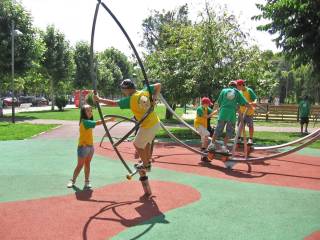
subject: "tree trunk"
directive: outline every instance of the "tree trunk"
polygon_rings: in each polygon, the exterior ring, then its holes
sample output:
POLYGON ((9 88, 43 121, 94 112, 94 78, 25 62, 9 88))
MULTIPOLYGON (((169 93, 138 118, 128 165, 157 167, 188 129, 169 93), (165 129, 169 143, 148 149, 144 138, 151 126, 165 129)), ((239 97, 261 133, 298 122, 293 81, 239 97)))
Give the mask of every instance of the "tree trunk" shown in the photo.
POLYGON ((54 110, 55 100, 54 93, 53 84, 53 80, 51 77, 50 81, 51 95, 51 110, 53 111, 54 110))
MULTIPOLYGON (((173 118, 173 114, 167 109, 166 110, 166 114, 165 119, 168 119, 166 120, 171 119, 173 118)), ((176 104, 170 104, 170 106, 174 111, 176 108, 176 104)))

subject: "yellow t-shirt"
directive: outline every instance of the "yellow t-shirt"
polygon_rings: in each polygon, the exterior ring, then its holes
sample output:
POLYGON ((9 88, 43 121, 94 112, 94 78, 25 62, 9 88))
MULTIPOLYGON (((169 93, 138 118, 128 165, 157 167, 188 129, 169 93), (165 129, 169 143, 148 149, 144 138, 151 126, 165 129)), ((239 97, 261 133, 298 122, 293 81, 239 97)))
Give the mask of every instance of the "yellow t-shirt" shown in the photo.
POLYGON ((82 120, 79 127, 80 136, 79 137, 78 146, 92 146, 93 144, 93 136, 92 129, 96 126, 96 122, 92 120, 82 120))
POLYGON ((201 106, 200 105, 197 109, 196 117, 194 121, 194 127, 197 128, 201 125, 206 128, 207 128, 207 123, 209 122, 207 122, 208 120, 206 116, 212 112, 213 111, 209 108, 205 108, 201 106))
MULTIPOLYGON (((256 96, 252 89, 247 87, 245 87, 245 90, 239 92, 241 92, 241 93, 247 101, 249 103, 250 103, 256 100, 256 96)), ((249 116, 253 116, 254 114, 254 109, 252 108, 248 108, 246 115, 249 116)), ((246 107, 244 106, 240 106, 240 112, 243 113, 245 112, 246 107)))
MULTIPOLYGON (((118 104, 121 109, 128 109, 130 108, 136 119, 139 121, 141 120, 148 108, 143 106, 141 103, 141 97, 146 97, 147 103, 150 107, 149 92, 145 89, 140 91, 136 91, 135 93, 130 96, 123 98, 118 101, 118 104)), ((160 121, 157 115, 153 110, 148 116, 141 124, 140 128, 151 128, 154 126, 160 121)), ((154 86, 152 85, 150 87, 151 89, 151 93, 155 92, 154 91, 154 86)))

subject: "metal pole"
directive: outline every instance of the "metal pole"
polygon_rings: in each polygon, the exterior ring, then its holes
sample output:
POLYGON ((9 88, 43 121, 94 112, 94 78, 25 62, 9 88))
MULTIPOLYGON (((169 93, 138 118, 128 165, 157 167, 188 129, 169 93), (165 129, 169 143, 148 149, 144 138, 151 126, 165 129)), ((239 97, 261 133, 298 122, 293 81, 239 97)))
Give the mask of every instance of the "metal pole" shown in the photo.
POLYGON ((15 108, 14 103, 15 105, 14 98, 14 25, 15 25, 13 20, 12 19, 11 26, 11 37, 12 43, 11 56, 12 60, 11 64, 12 70, 12 123, 15 123, 15 108))

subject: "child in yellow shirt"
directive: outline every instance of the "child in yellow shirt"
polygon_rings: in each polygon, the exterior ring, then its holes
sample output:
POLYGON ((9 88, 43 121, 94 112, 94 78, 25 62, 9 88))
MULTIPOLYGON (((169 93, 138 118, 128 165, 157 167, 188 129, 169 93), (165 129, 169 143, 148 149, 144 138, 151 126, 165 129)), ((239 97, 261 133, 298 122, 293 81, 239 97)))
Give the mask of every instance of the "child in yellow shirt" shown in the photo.
MULTIPOLYGON (((77 152, 78 156, 78 162, 76 167, 74 170, 73 176, 68 183, 67 186, 69 188, 73 187, 79 174, 84 166, 85 181, 84 188, 92 188, 89 180, 90 172, 90 163, 94 153, 92 129, 96 126, 102 124, 102 120, 96 121, 93 120, 92 106, 88 105, 82 106, 80 114, 79 131, 80 132, 77 152)), ((113 121, 115 118, 109 118, 104 121, 113 121)))
MULTIPOLYGON (((210 99, 204 96, 201 100, 201 106, 198 107, 196 112, 196 116, 194 122, 194 126, 195 128, 198 132, 201 138, 201 151, 205 151, 208 146, 208 138, 210 134, 208 130, 207 131, 208 118, 210 118, 217 111, 213 111, 208 107, 213 104, 212 103, 210 99)), ((210 160, 206 157, 201 157, 201 161, 207 162, 210 160)))

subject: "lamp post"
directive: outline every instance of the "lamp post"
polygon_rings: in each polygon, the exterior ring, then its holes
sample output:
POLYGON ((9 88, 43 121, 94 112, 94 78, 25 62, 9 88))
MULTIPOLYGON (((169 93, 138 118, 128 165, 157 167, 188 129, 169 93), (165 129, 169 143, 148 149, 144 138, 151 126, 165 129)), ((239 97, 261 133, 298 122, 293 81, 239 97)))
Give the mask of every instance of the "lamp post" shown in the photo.
POLYGON ((15 24, 13 19, 11 22, 11 61, 12 79, 11 87, 12 89, 12 123, 15 123, 15 111, 14 90, 14 71, 14 50, 15 36, 22 35, 22 34, 19 30, 15 30, 15 24))

